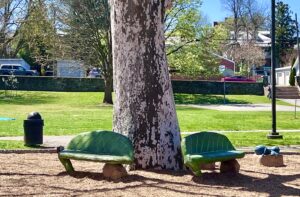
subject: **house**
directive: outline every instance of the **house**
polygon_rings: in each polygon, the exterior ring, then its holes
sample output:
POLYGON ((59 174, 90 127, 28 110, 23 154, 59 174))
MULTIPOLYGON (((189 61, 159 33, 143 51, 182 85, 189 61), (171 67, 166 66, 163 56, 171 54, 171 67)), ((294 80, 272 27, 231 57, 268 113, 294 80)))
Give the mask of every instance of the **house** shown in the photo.
POLYGON ((5 64, 11 64, 20 65, 25 68, 25 69, 30 70, 30 66, 24 59, 20 58, 18 59, 0 59, 0 65, 5 64))
MULTIPOLYGON (((277 85, 284 86, 288 86, 289 84, 289 79, 291 70, 291 66, 286 66, 288 67, 276 68, 276 81, 277 85)), ((296 69, 296 76, 300 76, 299 62, 299 58, 298 57, 292 66, 296 69)))
POLYGON ((57 60, 57 64, 55 70, 57 77, 61 77, 80 78, 86 77, 86 71, 87 69, 85 68, 83 63, 78 61, 72 60, 57 60))
MULTIPOLYGON (((264 62, 264 67, 270 67, 271 65, 271 36, 270 31, 257 31, 256 35, 253 35, 244 31, 242 31, 238 33, 237 41, 239 45, 244 45, 248 43, 249 43, 249 41, 253 42, 254 46, 261 48, 264 52, 264 57, 265 55, 264 62)), ((230 33, 230 38, 232 41, 232 43, 235 42, 234 39, 234 33, 232 30, 230 33)))
POLYGON ((219 66, 219 70, 223 75, 224 76, 228 77, 230 76, 234 76, 235 72, 235 62, 227 58, 214 53, 212 53, 214 56, 218 57, 220 62, 219 66))
POLYGON ((275 72, 276 80, 276 85, 281 86, 289 86, 289 80, 291 68, 291 66, 287 66, 287 67, 276 68, 275 72))

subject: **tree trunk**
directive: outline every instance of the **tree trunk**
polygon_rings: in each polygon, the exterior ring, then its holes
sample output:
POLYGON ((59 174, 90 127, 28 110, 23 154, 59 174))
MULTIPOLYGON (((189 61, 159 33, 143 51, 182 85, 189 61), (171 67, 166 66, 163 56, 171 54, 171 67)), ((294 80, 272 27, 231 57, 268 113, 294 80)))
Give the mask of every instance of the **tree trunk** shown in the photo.
POLYGON ((113 104, 112 96, 113 88, 113 76, 111 75, 106 77, 105 76, 104 84, 105 82, 105 87, 103 103, 112 104, 113 104))
POLYGON ((111 5, 112 9, 111 14, 112 27, 114 78, 114 85, 116 98, 114 108, 114 130, 128 136, 133 142, 135 153, 135 169, 143 168, 162 169, 172 169, 177 170, 182 168, 182 162, 180 144, 180 133, 176 114, 172 88, 167 65, 164 42, 163 21, 165 8, 170 5, 171 1, 153 0, 142 1, 126 0, 111 0, 111 5))

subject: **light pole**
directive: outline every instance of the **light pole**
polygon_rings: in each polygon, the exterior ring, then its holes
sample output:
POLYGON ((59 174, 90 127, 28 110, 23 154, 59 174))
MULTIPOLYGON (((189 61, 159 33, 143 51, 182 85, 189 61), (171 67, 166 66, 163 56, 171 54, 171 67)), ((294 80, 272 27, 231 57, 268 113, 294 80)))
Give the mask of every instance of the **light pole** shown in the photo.
POLYGON ((278 135, 280 134, 276 131, 276 78, 275 74, 276 64, 276 60, 275 35, 275 0, 271 0, 271 6, 272 24, 271 30, 272 42, 271 40, 272 48, 272 86, 271 90, 272 96, 272 132, 266 136, 268 137, 266 138, 273 139, 281 139, 282 137, 282 135, 278 135))

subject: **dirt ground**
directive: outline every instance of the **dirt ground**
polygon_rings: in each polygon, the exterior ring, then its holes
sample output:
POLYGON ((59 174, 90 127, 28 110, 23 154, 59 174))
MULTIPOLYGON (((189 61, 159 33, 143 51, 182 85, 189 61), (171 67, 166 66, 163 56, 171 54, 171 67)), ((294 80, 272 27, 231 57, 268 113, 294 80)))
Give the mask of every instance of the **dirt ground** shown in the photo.
POLYGON ((161 197, 168 196, 239 196, 300 196, 300 154, 290 155, 284 155, 284 161, 287 166, 277 168, 260 166, 255 155, 249 154, 244 158, 239 160, 241 167, 240 174, 235 175, 231 174, 220 174, 218 170, 214 172, 204 170, 201 178, 195 177, 187 172, 176 172, 130 171, 128 177, 124 178, 117 182, 112 182, 104 179, 102 173, 102 164, 82 161, 73 161, 74 167, 78 172, 71 176, 65 173, 64 169, 58 159, 56 154, 0 154, 0 196, 96 196, 157 196, 161 197))

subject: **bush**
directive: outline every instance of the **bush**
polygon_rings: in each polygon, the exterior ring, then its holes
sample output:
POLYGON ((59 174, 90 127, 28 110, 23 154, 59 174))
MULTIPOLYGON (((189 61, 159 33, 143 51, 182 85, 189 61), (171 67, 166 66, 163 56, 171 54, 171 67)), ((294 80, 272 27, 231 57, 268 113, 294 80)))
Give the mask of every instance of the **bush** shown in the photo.
POLYGON ((293 67, 292 66, 289 78, 289 82, 290 86, 295 86, 295 83, 296 69, 293 67))

